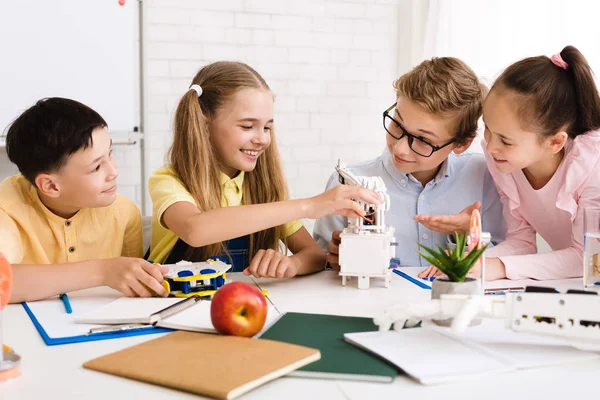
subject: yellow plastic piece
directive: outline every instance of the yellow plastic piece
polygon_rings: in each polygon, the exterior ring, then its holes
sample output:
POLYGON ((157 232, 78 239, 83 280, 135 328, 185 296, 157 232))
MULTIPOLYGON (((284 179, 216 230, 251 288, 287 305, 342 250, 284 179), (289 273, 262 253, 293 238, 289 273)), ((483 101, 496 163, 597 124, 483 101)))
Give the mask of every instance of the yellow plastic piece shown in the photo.
POLYGON ((206 291, 195 292, 191 292, 187 294, 186 294, 182 292, 172 293, 174 297, 181 298, 187 298, 196 296, 197 297, 211 297, 217 292, 214 290, 204 290, 206 291))
POLYGON ((225 277, 225 273, 217 272, 215 273, 208 274, 194 275, 185 277, 169 278, 170 279, 177 282, 186 282, 210 279, 221 276, 225 277))

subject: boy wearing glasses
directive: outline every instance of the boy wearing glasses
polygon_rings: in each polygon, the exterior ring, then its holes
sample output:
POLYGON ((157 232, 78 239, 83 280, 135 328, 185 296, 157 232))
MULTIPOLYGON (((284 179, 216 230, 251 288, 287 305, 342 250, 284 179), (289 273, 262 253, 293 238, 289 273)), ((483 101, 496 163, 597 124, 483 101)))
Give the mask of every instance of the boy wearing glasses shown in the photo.
MULTIPOLYGON (((470 68, 458 58, 442 57, 424 61, 395 81, 397 101, 382 114, 386 137, 386 147, 379 158, 350 166, 349 171, 358 176, 380 176, 384 181, 391 199, 391 207, 386 216, 387 223, 395 227, 398 246, 395 254, 403 266, 429 266, 428 262, 419 256, 417 242, 433 248, 436 244, 444 247, 450 233, 468 231, 471 211, 475 208, 480 208, 484 231, 491 233, 493 244, 503 240, 505 231, 501 203, 482 154, 466 153, 476 134, 478 121, 482 113, 482 104, 487 91, 470 68), (440 221, 442 215, 451 216, 440 221)), ((328 216, 317 220, 314 230, 314 238, 327 252, 327 263, 335 270, 339 270, 338 257, 341 230, 347 225, 347 218, 339 216, 328 216)), ((335 172, 328 181, 327 190, 339 184, 335 172)))

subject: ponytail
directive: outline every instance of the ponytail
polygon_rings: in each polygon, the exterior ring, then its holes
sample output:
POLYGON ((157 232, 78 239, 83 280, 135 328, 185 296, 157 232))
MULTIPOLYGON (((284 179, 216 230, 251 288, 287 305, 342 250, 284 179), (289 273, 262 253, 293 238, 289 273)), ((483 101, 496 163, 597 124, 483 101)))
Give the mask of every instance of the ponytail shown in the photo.
MULTIPOLYGON (((201 100, 195 90, 189 90, 181 99, 176 109, 174 123, 174 138, 170 153, 170 161, 173 169, 196 201, 199 209, 203 211, 219 208, 222 190, 220 184, 214 184, 219 182, 219 174, 213 147, 210 141, 208 126, 208 121, 204 114, 200 105, 201 100)), ((197 249, 190 247, 186 257, 189 259, 202 261, 211 256, 223 253, 224 247, 222 243, 215 243, 197 249)))
POLYGON ((576 114, 575 118, 571 123, 568 130, 569 136, 573 137, 586 132, 600 128, 600 98, 591 68, 584 56, 579 50, 572 46, 566 46, 560 53, 561 58, 567 63, 567 72, 571 74, 574 88, 574 100, 576 107, 576 114))

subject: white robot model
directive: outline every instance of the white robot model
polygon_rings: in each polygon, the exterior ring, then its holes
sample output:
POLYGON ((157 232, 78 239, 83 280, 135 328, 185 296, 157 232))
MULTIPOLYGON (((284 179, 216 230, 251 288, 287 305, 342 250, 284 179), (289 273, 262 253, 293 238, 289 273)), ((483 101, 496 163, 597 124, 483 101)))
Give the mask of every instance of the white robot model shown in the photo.
POLYGON ((395 306, 385 309, 382 314, 373 319, 381 331, 389 330, 393 326, 394 330, 399 330, 405 326, 410 326, 419 320, 424 320, 453 318, 452 330, 457 333, 464 332, 472 319, 481 317, 504 319, 505 327, 516 332, 535 333, 563 337, 578 348, 600 350, 600 297, 594 293, 547 293, 526 292, 522 293, 508 293, 502 296, 460 295, 442 295, 440 299, 406 306, 395 306))
POLYGON ((388 287, 391 279, 390 260, 395 257, 395 227, 385 225, 385 213, 390 209, 390 201, 384 181, 379 176, 369 177, 356 176, 338 163, 336 170, 339 175, 339 180, 341 184, 364 187, 374 191, 382 197, 384 203, 380 205, 364 203, 360 200, 356 200, 365 212, 365 218, 348 218, 348 225, 341 233, 341 243, 339 247, 339 258, 340 270, 339 274, 342 278, 342 284, 345 285, 348 277, 358 277, 358 289, 368 289, 370 284, 370 278, 384 278, 384 287, 388 287))

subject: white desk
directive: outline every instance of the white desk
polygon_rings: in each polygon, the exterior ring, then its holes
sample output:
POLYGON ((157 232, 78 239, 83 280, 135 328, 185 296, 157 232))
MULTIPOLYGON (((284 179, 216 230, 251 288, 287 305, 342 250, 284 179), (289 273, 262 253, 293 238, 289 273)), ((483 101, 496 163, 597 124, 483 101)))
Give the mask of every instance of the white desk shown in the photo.
MULTIPOLYGON (((138 399, 198 399, 198 396, 83 369, 80 365, 89 360, 158 337, 151 335, 51 347, 45 346, 21 305, 10 305, 4 312, 4 340, 22 356, 22 376, 0 384, 0 400, 57 398, 66 399, 138 399)), ((456 399, 482 398, 486 400, 514 398, 574 398, 593 395, 593 389, 600 366, 600 360, 557 367, 543 368, 482 377, 472 381, 425 387, 400 374, 392 384, 291 378, 280 378, 244 395, 242 399, 346 399, 427 399, 431 398, 456 399)), ((268 289, 271 302, 282 312, 291 311, 330 313, 345 315, 372 316, 383 307, 404 302, 426 300, 430 292, 419 287, 394 274, 390 288, 379 288, 377 281, 372 281, 372 288, 366 291, 356 289, 354 281, 345 287, 341 287, 341 279, 332 272, 326 271, 314 275, 286 280, 257 279, 256 283, 263 289, 268 289)), ((563 289, 580 287, 582 282, 578 280, 544 282, 545 285, 563 289)), ((229 274, 235 281, 248 279, 237 274, 229 274)), ((495 287, 507 286, 505 281, 494 282, 495 287)))

